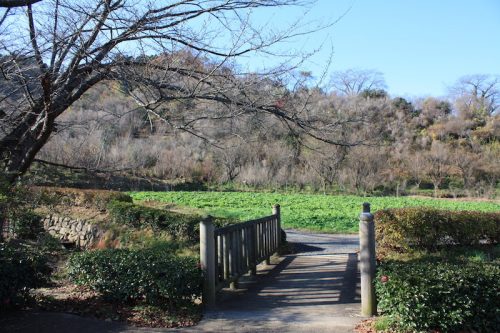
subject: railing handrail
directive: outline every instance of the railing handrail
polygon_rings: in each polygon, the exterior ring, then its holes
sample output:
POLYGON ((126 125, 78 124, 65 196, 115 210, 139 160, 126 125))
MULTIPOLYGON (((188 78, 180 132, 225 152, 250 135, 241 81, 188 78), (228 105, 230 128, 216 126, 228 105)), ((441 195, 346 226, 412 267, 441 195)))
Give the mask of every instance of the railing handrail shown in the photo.
POLYGON ((208 307, 215 306, 216 291, 229 285, 233 288, 237 288, 238 278, 247 273, 255 275, 258 264, 265 260, 268 265, 270 257, 279 248, 281 240, 281 218, 279 205, 274 205, 273 214, 244 222, 215 229, 210 216, 200 223, 200 263, 204 274, 203 303, 208 307))
POLYGON ((214 232, 216 235, 220 235, 230 231, 235 231, 233 230, 241 229, 240 230, 250 225, 263 222, 266 222, 273 219, 277 217, 277 216, 278 215, 275 214, 271 215, 255 219, 235 224, 229 225, 215 229, 214 232))

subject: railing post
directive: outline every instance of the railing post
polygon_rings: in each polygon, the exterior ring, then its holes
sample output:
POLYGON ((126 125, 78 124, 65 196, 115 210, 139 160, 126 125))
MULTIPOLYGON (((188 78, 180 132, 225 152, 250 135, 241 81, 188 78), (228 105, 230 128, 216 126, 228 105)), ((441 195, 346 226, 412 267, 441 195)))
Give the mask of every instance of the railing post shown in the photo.
POLYGON ((359 229, 360 249, 360 261, 361 283, 361 299, 362 315, 367 316, 372 316, 377 314, 374 282, 375 276, 376 261, 375 256, 375 236, 374 217, 370 212, 370 203, 363 203, 363 211, 360 215, 359 229))
POLYGON ((279 248, 281 245, 281 221, 280 206, 279 204, 275 204, 273 207, 273 215, 276 215, 277 217, 277 236, 276 234, 277 240, 277 247, 279 248))
POLYGON ((200 254, 201 268, 203 272, 203 303, 206 308, 212 308, 215 306, 216 294, 215 265, 215 250, 214 227, 211 216, 209 216, 200 222, 200 254))

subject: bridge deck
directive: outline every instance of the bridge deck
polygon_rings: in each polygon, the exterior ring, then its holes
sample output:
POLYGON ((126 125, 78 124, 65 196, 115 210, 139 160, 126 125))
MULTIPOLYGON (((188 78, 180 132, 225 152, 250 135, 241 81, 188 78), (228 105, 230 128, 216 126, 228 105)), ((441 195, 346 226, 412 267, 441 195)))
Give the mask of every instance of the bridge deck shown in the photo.
POLYGON ((204 320, 195 328, 199 331, 220 332, 254 332, 258 331, 269 332, 350 332, 361 319, 360 314, 359 280, 357 253, 359 242, 357 235, 332 235, 303 233, 287 230, 288 240, 295 243, 300 243, 297 254, 286 256, 269 266, 264 267, 255 281, 242 282, 238 291, 225 290, 219 300, 217 309, 206 313, 204 320))

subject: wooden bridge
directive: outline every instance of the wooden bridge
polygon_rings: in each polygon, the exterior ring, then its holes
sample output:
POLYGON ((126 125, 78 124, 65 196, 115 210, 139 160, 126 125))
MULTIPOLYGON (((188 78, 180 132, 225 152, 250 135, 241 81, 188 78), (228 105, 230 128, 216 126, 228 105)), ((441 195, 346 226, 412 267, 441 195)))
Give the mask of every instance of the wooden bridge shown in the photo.
MULTIPOLYGON (((281 233, 281 219, 279 206, 274 206, 272 215, 266 217, 236 225, 215 229, 209 219, 202 222, 200 230, 201 236, 201 261, 205 276, 204 295, 204 303, 207 309, 203 321, 195 328, 200 332, 253 332, 261 330, 275 332, 351 332, 355 325, 364 317, 361 313, 361 285, 359 261, 364 255, 359 255, 360 243, 358 235, 336 235, 305 233, 287 229, 287 239, 296 244, 296 253, 282 256, 270 256, 280 247, 281 233)), ((363 228, 361 220, 359 229, 364 233, 363 228)))

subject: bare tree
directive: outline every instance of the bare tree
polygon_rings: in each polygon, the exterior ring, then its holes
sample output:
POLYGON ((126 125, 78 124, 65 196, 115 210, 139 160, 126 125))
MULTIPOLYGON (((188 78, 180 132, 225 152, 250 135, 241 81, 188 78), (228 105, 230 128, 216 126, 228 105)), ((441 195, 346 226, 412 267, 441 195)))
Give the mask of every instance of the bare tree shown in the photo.
POLYGON ((477 164, 480 159, 479 155, 464 148, 456 148, 451 151, 452 155, 451 160, 452 164, 456 167, 459 173, 462 178, 464 189, 469 189, 470 188, 475 174, 477 170, 477 164))
POLYGON ((425 175, 425 159, 420 152, 412 152, 414 153, 409 153, 405 159, 405 166, 410 176, 415 182, 415 187, 418 189, 425 175))
POLYGON ((385 81, 381 72, 370 70, 349 69, 344 71, 337 71, 333 73, 331 80, 331 84, 335 90, 345 95, 357 95, 365 91, 373 91, 386 89, 385 81))
POLYGON ((235 180, 241 172, 242 168, 247 161, 247 152, 245 148, 248 146, 244 143, 240 143, 238 144, 232 145, 224 149, 218 149, 216 156, 216 161, 220 163, 223 167, 224 172, 226 180, 231 182, 235 180))
POLYGON ((438 191, 440 186, 447 176, 449 176, 452 170, 450 163, 450 159, 449 152, 447 148, 444 144, 437 141, 434 141, 429 151, 425 153, 424 157, 426 165, 426 174, 432 182, 434 186, 434 196, 437 197, 438 195, 438 191))
POLYGON ((307 159, 307 162, 309 166, 321 179, 323 183, 323 188, 326 193, 326 185, 331 186, 337 180, 338 172, 339 172, 348 152, 348 148, 340 146, 330 146, 322 149, 317 153, 314 154, 307 159))
POLYGON ((4 17, 0 33, 0 70, 1 74, 0 103, 2 122, 0 126, 0 158, 7 180, 11 182, 28 169, 37 154, 57 128, 57 118, 93 86, 104 80, 115 80, 121 82, 121 89, 132 96, 151 117, 156 117, 172 128, 201 137, 196 125, 205 126, 208 121, 218 121, 243 114, 267 113, 279 118, 287 126, 306 132, 310 137, 334 144, 351 145, 350 143, 336 141, 326 130, 332 121, 326 117, 304 117, 307 101, 289 109, 278 101, 284 100, 289 82, 285 80, 302 59, 293 54, 283 55, 283 65, 258 73, 234 72, 234 59, 259 52, 273 56, 273 47, 295 35, 313 32, 317 27, 306 30, 297 23, 282 31, 266 32, 265 27, 252 25, 250 19, 253 9, 304 4, 309 1, 289 0, 217 0, 167 1, 95 0, 80 2, 66 0, 45 0, 38 3, 25 2, 26 6, 4 17), (172 101, 197 101, 199 114, 172 114, 172 101), (225 105, 224 112, 215 112, 214 105, 225 105))
POLYGON ((455 106, 461 115, 466 118, 476 117, 482 120, 486 117, 495 114, 500 108, 500 76, 476 74, 478 75, 470 75, 460 78, 455 85, 450 88, 451 95, 455 100, 455 106))

